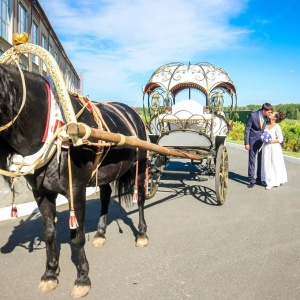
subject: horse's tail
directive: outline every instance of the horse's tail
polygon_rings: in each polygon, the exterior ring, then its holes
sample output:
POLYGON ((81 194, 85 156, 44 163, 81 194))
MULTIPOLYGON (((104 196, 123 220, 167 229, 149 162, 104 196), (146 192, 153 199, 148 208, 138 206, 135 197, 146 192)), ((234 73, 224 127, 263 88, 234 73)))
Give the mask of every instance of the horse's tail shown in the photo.
POLYGON ((132 203, 132 198, 134 182, 134 178, 133 178, 131 170, 129 169, 125 174, 115 181, 115 193, 118 198, 120 205, 127 207, 131 207, 133 202, 132 203))

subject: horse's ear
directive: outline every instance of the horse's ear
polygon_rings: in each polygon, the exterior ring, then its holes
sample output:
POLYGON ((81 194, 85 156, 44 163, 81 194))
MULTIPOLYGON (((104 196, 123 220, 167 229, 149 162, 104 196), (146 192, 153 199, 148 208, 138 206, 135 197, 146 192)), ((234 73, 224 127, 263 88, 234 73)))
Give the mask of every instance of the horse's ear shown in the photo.
POLYGON ((15 33, 12 37, 12 41, 14 45, 18 45, 23 44, 28 42, 29 40, 28 34, 24 32, 20 33, 22 34, 15 33))

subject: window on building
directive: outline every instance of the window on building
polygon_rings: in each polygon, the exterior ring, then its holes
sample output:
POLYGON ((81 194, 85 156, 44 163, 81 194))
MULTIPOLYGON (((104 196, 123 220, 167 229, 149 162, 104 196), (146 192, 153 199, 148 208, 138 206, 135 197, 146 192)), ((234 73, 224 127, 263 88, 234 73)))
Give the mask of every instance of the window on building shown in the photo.
POLYGON ((49 44, 49 51, 52 56, 53 54, 53 48, 51 44, 49 44))
POLYGON ((41 44, 44 49, 47 49, 47 39, 45 35, 42 35, 42 43, 41 44))
POLYGON ((70 90, 70 74, 71 76, 69 69, 66 69, 65 74, 65 81, 67 89, 70 90))
POLYGON ((28 30, 28 13, 22 4, 19 4, 19 33, 26 32, 27 34, 28 30))
MULTIPOLYGON (((36 23, 34 21, 32 25, 31 36, 31 42, 34 44, 39 45, 39 29, 36 23)), ((38 62, 38 57, 34 55, 32 55, 32 61, 36 64, 38 64, 39 60, 38 62)))
POLYGON ((7 40, 9 39, 8 35, 9 35, 11 21, 12 11, 12 0, 0 0, 0 13, 1 11, 0 18, 0 34, 3 38, 7 40))
POLYGON ((20 62, 19 61, 19 65, 22 70, 27 70, 27 67, 23 64, 20 62))
POLYGON ((31 42, 34 44, 39 45, 39 30, 38 26, 34 21, 32 25, 31 42))
POLYGON ((55 61, 56 60, 58 63, 58 55, 56 51, 54 54, 55 61))
MULTIPOLYGON (((41 43, 43 48, 47 50, 47 39, 45 35, 42 35, 42 39, 41 42, 43 43, 41 43)), ((43 62, 42 65, 43 71, 47 72, 45 71, 47 71, 47 67, 46 66, 43 62)))

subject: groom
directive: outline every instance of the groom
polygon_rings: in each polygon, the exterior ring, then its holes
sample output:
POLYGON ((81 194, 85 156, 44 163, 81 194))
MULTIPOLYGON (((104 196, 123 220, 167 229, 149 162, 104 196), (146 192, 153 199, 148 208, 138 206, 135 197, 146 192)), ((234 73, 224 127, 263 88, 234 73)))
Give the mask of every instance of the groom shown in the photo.
POLYGON ((261 181, 261 159, 262 153, 258 150, 262 147, 262 142, 260 139, 261 134, 264 132, 265 127, 267 123, 267 119, 272 112, 272 105, 268 103, 263 103, 262 108, 255 112, 250 113, 246 123, 244 139, 245 149, 249 151, 248 164, 248 171, 249 183, 246 187, 251 188, 256 184, 263 184, 261 181), (255 178, 255 170, 256 158, 257 160, 257 178, 255 178))

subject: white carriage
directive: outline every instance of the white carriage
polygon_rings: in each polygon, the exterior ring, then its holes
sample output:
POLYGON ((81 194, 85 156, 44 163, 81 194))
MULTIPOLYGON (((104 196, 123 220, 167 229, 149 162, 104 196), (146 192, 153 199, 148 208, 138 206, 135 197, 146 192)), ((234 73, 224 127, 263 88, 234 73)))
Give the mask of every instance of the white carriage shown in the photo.
MULTIPOLYGON (((228 75, 224 70, 208 63, 187 64, 179 63, 171 63, 158 68, 152 75, 143 90, 143 105, 150 141, 162 146, 190 153, 199 154, 201 159, 192 163, 205 164, 206 174, 215 175, 216 193, 218 204, 224 204, 228 185, 228 158, 225 140, 230 129, 229 120, 232 120, 235 114, 237 99, 235 87, 228 75)), ((157 189, 162 171, 169 157, 151 152, 150 162, 149 187, 148 198, 153 197, 157 189)))

